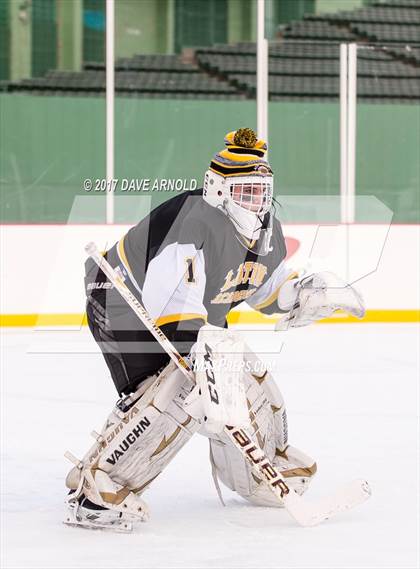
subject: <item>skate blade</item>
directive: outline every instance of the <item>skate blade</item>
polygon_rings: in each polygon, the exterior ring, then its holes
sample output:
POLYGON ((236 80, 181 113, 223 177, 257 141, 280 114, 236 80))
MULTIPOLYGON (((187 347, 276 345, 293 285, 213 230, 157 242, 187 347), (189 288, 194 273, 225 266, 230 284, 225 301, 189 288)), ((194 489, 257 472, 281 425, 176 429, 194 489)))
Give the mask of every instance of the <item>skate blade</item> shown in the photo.
POLYGON ((133 523, 126 521, 121 520, 114 522, 111 524, 94 523, 87 520, 80 520, 71 519, 70 516, 63 520, 64 524, 71 527, 78 527, 83 529, 96 530, 102 530, 120 533, 131 533, 133 530, 133 523))

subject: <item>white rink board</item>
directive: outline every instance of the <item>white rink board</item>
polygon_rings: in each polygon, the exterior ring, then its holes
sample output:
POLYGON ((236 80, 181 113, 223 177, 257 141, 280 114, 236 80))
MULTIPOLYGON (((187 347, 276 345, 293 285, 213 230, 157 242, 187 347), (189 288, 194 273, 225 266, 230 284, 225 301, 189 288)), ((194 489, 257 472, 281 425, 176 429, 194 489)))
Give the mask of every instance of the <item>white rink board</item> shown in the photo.
MULTIPOLYGON (((77 225, 31 226, 3 225, 1 229, 1 301, 0 314, 77 314, 83 312, 85 301, 83 284, 85 252, 84 245, 93 239, 101 250, 108 248, 128 230, 130 226, 118 225, 77 225)), ((399 225, 388 227, 384 225, 358 225, 350 226, 286 225, 283 230, 286 237, 297 241, 299 246, 289 262, 295 267, 301 267, 309 257, 315 258, 314 268, 320 267, 331 269, 351 282, 357 280, 357 286, 364 296, 367 309, 411 310, 420 308, 419 288, 420 284, 419 260, 420 256, 420 225, 399 225)))

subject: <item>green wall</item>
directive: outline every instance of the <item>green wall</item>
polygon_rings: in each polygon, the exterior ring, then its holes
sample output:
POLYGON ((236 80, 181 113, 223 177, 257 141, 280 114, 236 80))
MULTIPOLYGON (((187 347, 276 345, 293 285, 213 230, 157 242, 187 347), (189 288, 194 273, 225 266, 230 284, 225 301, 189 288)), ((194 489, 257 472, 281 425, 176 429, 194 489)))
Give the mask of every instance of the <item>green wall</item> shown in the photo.
POLYGON ((32 77, 43 76, 48 70, 57 68, 57 5, 56 0, 35 0, 32 4, 32 43, 31 48, 32 66, 31 73, 32 77))
POLYGON ((348 11, 363 7, 364 3, 367 3, 362 0, 316 0, 315 13, 323 13, 328 12, 333 13, 339 11, 348 11))
POLYGON ((357 140, 360 141, 357 148, 357 190, 360 195, 374 195, 383 201, 395 212, 394 221, 420 223, 420 105, 360 105, 357 108, 358 115, 357 126, 357 140))
POLYGON ((10 71, 10 35, 9 12, 9 3, 0 0, 0 81, 7 80, 9 79, 10 71))
POLYGON ((30 3, 9 2, 8 10, 9 18, 9 79, 14 81, 31 76, 32 62, 32 55, 31 51, 32 41, 32 23, 31 16, 32 12, 30 3))
POLYGON ((142 0, 138 3, 131 0, 119 0, 116 2, 115 19, 116 26, 115 31, 116 42, 115 45, 116 57, 129 57, 134 54, 145 53, 165 53, 169 51, 168 44, 172 42, 171 33, 169 26, 171 19, 170 11, 172 10, 171 0, 142 0))
POLYGON ((316 0, 274 0, 275 2, 276 16, 277 22, 283 24, 301 19, 306 14, 310 14, 315 12, 316 0))
POLYGON ((56 0, 57 4, 57 67, 62 70, 81 71, 82 67, 83 43, 83 4, 82 0, 73 0, 70 3, 65 0, 56 0))
MULTIPOLYGON (((75 195, 87 195, 82 188, 84 178, 103 178, 105 173, 105 100, 101 98, 42 97, 2 94, 0 98, 0 160, 1 220, 8 222, 66 222, 75 195)), ((116 105, 115 157, 117 178, 196 178, 200 184, 213 153, 223 148, 223 134, 240 126, 255 126, 255 102, 167 100, 149 100, 117 98, 116 105)), ((374 105, 358 104, 357 190, 359 195, 374 195, 395 212, 394 222, 419 222, 419 202, 420 108, 409 105, 374 105)), ((270 161, 275 171, 278 195, 309 195, 333 196, 339 194, 339 107, 333 103, 270 103, 270 161)), ((338 221, 338 207, 330 211, 315 210, 309 207, 293 210, 290 221, 338 221)), ((104 221, 103 194, 91 194, 92 199, 98 198, 97 207, 80 213, 74 221, 104 221)), ((151 195, 154 204, 170 196, 164 192, 151 195)), ((358 220, 379 221, 364 210, 358 220)), ((116 221, 127 221, 120 213, 116 221)))
POLYGON ((228 38, 228 43, 235 43, 243 41, 255 41, 256 37, 256 5, 255 0, 228 0, 228 12, 227 16, 228 38))

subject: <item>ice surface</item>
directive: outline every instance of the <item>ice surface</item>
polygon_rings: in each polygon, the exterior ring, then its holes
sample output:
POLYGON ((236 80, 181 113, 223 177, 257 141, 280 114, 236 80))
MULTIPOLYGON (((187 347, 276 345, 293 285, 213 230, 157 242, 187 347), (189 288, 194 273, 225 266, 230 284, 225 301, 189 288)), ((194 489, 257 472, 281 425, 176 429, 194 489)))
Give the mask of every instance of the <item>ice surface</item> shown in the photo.
POLYGON ((314 528, 298 528, 284 510, 253 507, 228 490, 222 489, 228 507, 222 508, 212 482, 206 438, 195 436, 144 495, 152 511, 152 520, 130 535, 65 527, 62 523, 65 474, 71 466, 62 456, 65 449, 80 457, 91 443, 90 430, 99 430, 116 397, 104 363, 87 331, 42 331, 2 330, 3 459, 2 478, 2 566, 6 568, 258 568, 417 568, 418 522, 418 357, 419 333, 416 324, 319 325, 282 334, 263 329, 245 332, 254 349, 263 351, 268 359, 282 347, 277 359, 278 379, 288 407, 290 442, 317 458, 319 472, 306 496, 318 498, 340 484, 359 477, 368 479, 373 487, 373 498, 359 508, 314 528))

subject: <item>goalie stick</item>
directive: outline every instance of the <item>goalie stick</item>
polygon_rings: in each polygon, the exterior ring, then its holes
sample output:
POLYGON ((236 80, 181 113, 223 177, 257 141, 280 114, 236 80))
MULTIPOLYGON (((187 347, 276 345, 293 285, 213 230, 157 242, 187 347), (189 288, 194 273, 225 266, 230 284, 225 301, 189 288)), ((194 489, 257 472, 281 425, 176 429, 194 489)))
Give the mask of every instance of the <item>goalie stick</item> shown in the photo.
MULTIPOLYGON (((252 439, 245 429, 233 426, 226 426, 224 432, 248 462, 257 476, 261 478, 284 505, 289 514, 302 526, 314 526, 340 512, 351 509, 367 500, 371 494, 370 485, 364 480, 356 480, 343 487, 333 495, 315 502, 309 502, 289 487, 281 474, 271 463, 261 448, 252 439)), ((91 242, 85 247, 85 251, 91 257, 142 322, 186 377, 194 383, 194 375, 190 364, 182 357, 162 331, 155 323, 135 296, 129 289, 120 276, 100 253, 95 244, 91 242)))

